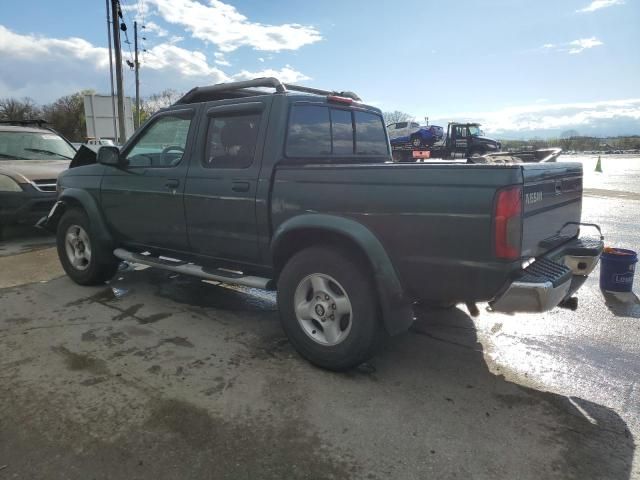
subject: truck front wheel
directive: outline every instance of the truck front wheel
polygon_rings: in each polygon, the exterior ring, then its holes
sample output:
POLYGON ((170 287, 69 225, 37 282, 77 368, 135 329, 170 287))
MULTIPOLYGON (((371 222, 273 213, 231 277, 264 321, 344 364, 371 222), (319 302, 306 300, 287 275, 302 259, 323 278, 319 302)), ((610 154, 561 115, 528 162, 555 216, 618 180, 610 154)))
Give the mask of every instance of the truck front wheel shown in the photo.
POLYGON ((83 210, 72 208, 64 213, 57 227, 57 250, 60 261, 67 275, 75 282, 82 285, 96 285, 112 278, 117 270, 119 262, 109 250, 100 245, 92 231, 88 216, 83 210))
POLYGON ((283 328, 289 339, 300 355, 312 363, 323 368, 339 371, 354 367, 369 359, 374 353, 384 333, 379 318, 375 287, 366 268, 345 251, 339 249, 322 247, 309 247, 294 255, 285 266, 278 280, 278 305, 283 328))

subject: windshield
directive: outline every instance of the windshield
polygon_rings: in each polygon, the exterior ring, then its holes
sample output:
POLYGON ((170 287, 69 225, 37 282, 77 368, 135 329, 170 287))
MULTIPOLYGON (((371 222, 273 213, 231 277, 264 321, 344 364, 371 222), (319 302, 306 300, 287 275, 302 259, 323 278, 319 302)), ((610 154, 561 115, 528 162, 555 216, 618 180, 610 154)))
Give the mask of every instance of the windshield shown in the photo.
POLYGON ((0 131, 0 161, 5 160, 34 160, 57 159, 72 159, 76 153, 70 145, 59 136, 53 133, 47 132, 0 131))
POLYGON ((480 126, 469 126, 469 132, 470 136, 479 136, 481 135, 481 131, 479 127, 480 126))

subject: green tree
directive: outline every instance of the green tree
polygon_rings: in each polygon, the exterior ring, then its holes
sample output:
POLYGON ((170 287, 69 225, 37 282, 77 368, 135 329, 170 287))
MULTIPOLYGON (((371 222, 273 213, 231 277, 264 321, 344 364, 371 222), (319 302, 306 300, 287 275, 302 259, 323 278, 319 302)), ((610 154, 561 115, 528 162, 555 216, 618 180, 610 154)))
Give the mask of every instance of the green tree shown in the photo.
POLYGON ((84 112, 84 96, 94 94, 95 90, 83 90, 73 94, 61 97, 52 103, 44 106, 43 110, 45 118, 52 127, 71 141, 82 142, 86 140, 86 122, 84 112))

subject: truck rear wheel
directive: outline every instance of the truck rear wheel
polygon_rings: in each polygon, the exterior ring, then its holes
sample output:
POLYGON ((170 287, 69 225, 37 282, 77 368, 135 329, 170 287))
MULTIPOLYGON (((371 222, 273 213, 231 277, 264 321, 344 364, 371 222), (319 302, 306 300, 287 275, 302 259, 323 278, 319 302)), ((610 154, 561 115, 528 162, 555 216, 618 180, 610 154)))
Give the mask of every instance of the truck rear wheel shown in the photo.
POLYGON ((339 371, 354 367, 369 359, 375 352, 384 333, 379 318, 375 287, 365 267, 341 250, 323 247, 310 247, 299 252, 290 259, 281 273, 278 284, 278 303, 282 326, 289 339, 300 355, 312 363, 323 368, 339 371))
POLYGON ((72 208, 64 213, 57 227, 57 250, 60 261, 67 275, 75 282, 82 285, 97 285, 113 277, 118 269, 119 261, 114 257, 112 252, 100 245, 92 231, 88 216, 82 209, 72 208))
POLYGON ((411 143, 414 148, 420 148, 424 145, 423 144, 421 137, 417 135, 416 135, 411 138, 411 143))

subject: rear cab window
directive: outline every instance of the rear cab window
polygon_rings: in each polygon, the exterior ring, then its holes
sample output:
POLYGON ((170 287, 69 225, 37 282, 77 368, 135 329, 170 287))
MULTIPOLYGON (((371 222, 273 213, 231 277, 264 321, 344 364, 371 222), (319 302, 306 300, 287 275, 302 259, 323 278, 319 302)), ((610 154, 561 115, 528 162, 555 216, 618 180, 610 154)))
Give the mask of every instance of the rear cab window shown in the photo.
MULTIPOLYGON (((370 156, 372 162, 380 161, 379 157, 389 155, 388 143, 383 119, 378 113, 324 104, 294 104, 291 108, 285 150, 285 155, 290 158, 322 158, 330 161, 339 158, 370 156)), ((358 158, 359 164, 367 159, 358 158)))

